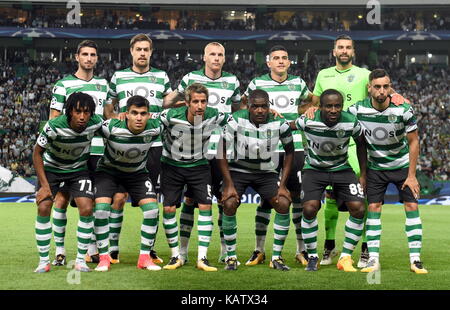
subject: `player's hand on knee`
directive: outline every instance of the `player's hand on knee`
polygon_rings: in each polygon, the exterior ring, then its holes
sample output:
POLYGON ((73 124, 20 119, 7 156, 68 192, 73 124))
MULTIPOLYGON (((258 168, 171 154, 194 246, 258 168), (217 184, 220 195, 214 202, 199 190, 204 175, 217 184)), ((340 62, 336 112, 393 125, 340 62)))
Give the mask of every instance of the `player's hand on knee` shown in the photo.
POLYGON ((234 198, 238 203, 240 199, 240 198, 234 186, 226 186, 223 191, 222 194, 222 203, 224 203, 228 200, 232 198, 234 198))
POLYGON ((278 205, 283 198, 287 200, 289 205, 292 201, 291 196, 289 190, 285 187, 280 187, 278 190, 278 192, 276 198, 276 203, 278 203, 278 205))
POLYGON ((314 117, 315 112, 318 110, 318 107, 311 107, 309 108, 305 111, 304 116, 305 114, 307 118, 311 119, 315 118, 314 117))
POLYGON ((418 182, 416 177, 412 177, 408 176, 401 188, 403 190, 408 186, 412 192, 415 198, 415 199, 419 199, 420 195, 420 186, 418 182))
POLYGON ((43 185, 38 191, 36 195, 36 201, 37 205, 38 205, 45 200, 47 200, 48 199, 53 201, 53 197, 54 198, 49 187, 44 187, 43 185))

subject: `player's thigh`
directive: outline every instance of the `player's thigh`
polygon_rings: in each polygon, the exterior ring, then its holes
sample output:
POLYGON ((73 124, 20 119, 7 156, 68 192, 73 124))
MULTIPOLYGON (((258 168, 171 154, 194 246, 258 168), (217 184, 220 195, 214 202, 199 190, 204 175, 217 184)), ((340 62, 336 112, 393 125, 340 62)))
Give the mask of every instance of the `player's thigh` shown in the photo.
POLYGON ((183 172, 186 180, 186 182, 192 193, 192 198, 200 204, 205 204, 207 205, 212 203, 212 190, 211 173, 209 165, 203 165, 195 167, 185 168, 183 172))
POLYGON ((212 185, 212 191, 218 200, 220 200, 222 195, 221 190, 222 185, 223 181, 223 177, 217 160, 213 159, 209 161, 211 171, 212 185))
POLYGON ((418 203, 418 200, 415 198, 413 193, 409 187, 410 186, 406 186, 403 190, 402 187, 408 175, 408 168, 404 168, 402 169, 388 171, 388 174, 390 178, 397 188, 399 192, 399 200, 401 203, 408 202, 414 203, 418 203))
POLYGON ((161 192, 164 197, 163 206, 173 206, 178 204, 181 200, 181 196, 183 192, 184 186, 186 182, 183 172, 186 168, 180 167, 176 167, 162 162, 161 169, 161 192))
MULTIPOLYGON (((50 190, 54 199, 55 198, 57 197, 58 193, 62 193, 63 195, 59 198, 64 199, 69 193, 69 189, 65 182, 61 180, 64 176, 64 175, 47 171, 45 171, 45 174, 50 187, 50 190)), ((35 188, 37 193, 41 187, 42 187, 39 181, 38 179, 38 181, 35 188)))
POLYGON ((156 199, 156 192, 151 180, 147 173, 141 173, 137 174, 133 174, 126 178, 124 177, 124 181, 122 183, 126 190, 129 194, 131 198, 132 206, 135 207, 139 206, 139 202, 144 199, 156 199))
POLYGON ((270 201, 277 195, 279 186, 278 183, 278 175, 275 173, 265 173, 263 174, 250 174, 249 178, 250 177, 252 181, 251 186, 260 196, 262 200, 266 201, 270 201))
POLYGON ((367 169, 366 186, 366 190, 367 200, 369 204, 374 203, 384 203, 384 198, 389 182, 390 182, 386 174, 382 171, 370 169, 367 169))
POLYGON ((251 177, 252 174, 245 173, 234 171, 230 171, 230 175, 233 181, 234 186, 240 200, 242 199, 242 195, 245 193, 246 189, 250 186, 252 182, 251 177))
POLYGON ((290 174, 287 181, 287 189, 292 192, 295 192, 300 193, 301 189, 302 177, 302 171, 304 163, 304 152, 302 151, 297 151, 295 152, 294 153, 294 159, 290 174))
POLYGON ((151 147, 149 150, 148 156, 146 164, 146 167, 149 172, 149 175, 154 186, 157 186, 158 182, 158 179, 160 175, 161 169, 162 146, 157 146, 155 147, 151 147))
POLYGON ((319 201, 322 199, 323 193, 325 189, 329 183, 329 176, 327 172, 320 171, 316 170, 308 169, 303 171, 301 195, 301 202, 303 203, 309 201, 319 201))
POLYGON ((346 202, 364 202, 364 192, 362 187, 358 181, 357 177, 353 170, 349 169, 342 171, 334 172, 332 175, 333 189, 337 202, 339 208, 342 209, 346 202))
POLYGON ((108 198, 112 199, 116 193, 126 193, 126 191, 120 184, 120 180, 115 176, 105 172, 101 171, 97 171, 95 174, 95 198, 108 198))

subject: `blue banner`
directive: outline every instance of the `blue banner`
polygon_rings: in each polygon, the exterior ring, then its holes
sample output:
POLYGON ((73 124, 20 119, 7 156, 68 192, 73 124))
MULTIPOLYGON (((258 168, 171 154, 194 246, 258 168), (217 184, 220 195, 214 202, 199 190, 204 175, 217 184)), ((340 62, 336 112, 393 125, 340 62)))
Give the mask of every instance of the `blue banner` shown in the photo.
POLYGON ((317 31, 225 31, 221 30, 215 31, 208 30, 188 31, 177 30, 173 31, 167 30, 161 30, 141 29, 135 30, 129 29, 91 29, 69 28, 30 28, 0 27, 0 37, 52 38, 97 39, 129 39, 139 33, 145 33, 155 40, 206 40, 210 41, 219 40, 291 40, 299 41, 312 40, 333 40, 339 35, 346 34, 351 35, 354 40, 364 41, 383 40, 407 40, 411 41, 426 40, 450 40, 450 31, 435 31, 431 32, 417 31, 353 31, 349 32, 317 31))

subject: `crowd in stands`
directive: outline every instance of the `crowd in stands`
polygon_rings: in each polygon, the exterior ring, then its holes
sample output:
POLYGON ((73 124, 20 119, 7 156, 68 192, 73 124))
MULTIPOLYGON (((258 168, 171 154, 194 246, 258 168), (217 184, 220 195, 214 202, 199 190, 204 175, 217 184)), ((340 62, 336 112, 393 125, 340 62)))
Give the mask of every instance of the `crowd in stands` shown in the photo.
POLYGON ((202 15, 196 14, 196 10, 190 11, 177 10, 175 16, 160 15, 156 12, 148 11, 139 13, 132 10, 122 11, 115 9, 100 9, 86 8, 86 13, 81 18, 81 24, 67 24, 66 15, 60 11, 53 13, 49 11, 44 14, 37 9, 27 11, 25 19, 14 16, 2 16, 0 10, 0 26, 34 27, 43 28, 77 27, 101 29, 149 29, 194 30, 244 30, 248 31, 263 30, 307 30, 330 31, 359 30, 400 30, 407 31, 422 30, 426 31, 450 29, 450 9, 440 10, 439 14, 428 11, 414 10, 398 10, 392 9, 381 11, 380 24, 369 24, 366 20, 367 10, 349 10, 337 9, 326 12, 322 11, 294 10, 294 14, 281 14, 283 10, 272 12, 257 12, 238 15, 241 17, 232 17, 221 11, 201 11, 202 15))
MULTIPOLYGON (((76 71, 76 64, 68 62, 58 63, 50 60, 32 61, 21 53, 9 57, 7 62, 0 62, 0 124, 4 125, 0 129, 0 165, 12 170, 23 176, 30 176, 34 174, 31 155, 38 133, 39 123, 48 119, 50 98, 54 83, 65 75, 76 71), (21 77, 16 73, 24 66, 28 69, 21 77)), ((390 72, 394 88, 412 101, 418 120, 421 153, 418 165, 419 170, 435 180, 450 180, 450 67, 424 66, 395 67, 395 62, 381 57, 378 64, 390 72)), ((176 89, 183 75, 193 70, 201 69, 203 65, 201 60, 192 60, 188 54, 178 58, 172 55, 163 56, 156 51, 152 57, 152 66, 166 70, 171 80, 172 88, 176 89)), ((237 75, 241 84, 242 94, 252 78, 268 72, 266 66, 257 66, 254 60, 239 59, 235 62, 228 58, 223 70, 237 75)), ((302 63, 291 66, 290 73, 302 76, 312 91, 317 72, 321 69, 333 64, 320 62, 313 55, 306 64, 302 63)), ((109 80, 115 71, 130 66, 129 58, 119 61, 100 60, 97 66, 96 74, 109 80)))

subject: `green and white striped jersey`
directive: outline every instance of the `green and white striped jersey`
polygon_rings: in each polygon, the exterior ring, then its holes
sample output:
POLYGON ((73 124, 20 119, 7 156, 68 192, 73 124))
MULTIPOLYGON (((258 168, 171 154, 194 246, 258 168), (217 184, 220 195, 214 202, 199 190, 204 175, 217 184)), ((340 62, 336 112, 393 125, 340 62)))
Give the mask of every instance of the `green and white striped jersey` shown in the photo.
POLYGON ((183 167, 193 167, 208 164, 207 156, 216 150, 221 135, 215 135, 211 136, 213 132, 217 132, 218 129, 226 124, 227 115, 214 108, 207 107, 203 119, 197 116, 193 126, 187 119, 187 106, 182 107, 167 109, 160 114, 160 120, 163 126, 162 136, 163 146, 163 151, 161 161, 174 166, 183 167), (215 137, 216 140, 212 141, 216 144, 215 148, 211 148, 210 137, 215 137))
POLYGON ((148 154, 152 141, 158 137, 161 131, 160 121, 157 119, 149 119, 143 132, 139 134, 134 134, 128 129, 126 120, 121 121, 117 119, 109 119, 103 123, 101 131, 102 135, 105 139, 106 143, 105 154, 100 160, 98 165, 97 170, 104 171, 108 173, 128 172, 133 173, 142 171, 147 172, 146 165, 148 154))
MULTIPOLYGON (((137 95, 145 97, 150 102, 150 113, 157 113, 163 111, 163 97, 172 91, 167 73, 164 71, 152 67, 150 70, 144 73, 138 73, 129 68, 115 72, 111 79, 109 97, 118 100, 119 106, 119 112, 126 112, 126 105, 128 98, 137 95)), ((159 137, 152 145, 152 147, 161 146, 162 144, 159 137)))
POLYGON ((277 173, 276 169, 278 165, 280 154, 275 152, 280 142, 285 146, 293 142, 292 132, 286 120, 282 118, 275 118, 270 112, 267 123, 261 124, 257 127, 250 119, 250 114, 248 110, 239 110, 230 117, 225 128, 225 138, 227 145, 227 158, 229 158, 229 169, 235 171, 246 173, 265 173, 272 172, 277 173))
POLYGON ((411 105, 404 103, 398 107, 391 103, 384 111, 379 111, 373 108, 370 97, 367 98, 349 107, 348 111, 357 117, 361 124, 364 136, 367 142, 368 158, 368 168, 376 170, 391 170, 404 168, 409 166, 409 146, 406 134, 418 129, 415 115, 411 105))
POLYGON ((221 77, 215 79, 211 79, 206 76, 203 70, 194 71, 187 74, 183 77, 178 87, 178 92, 183 93, 187 87, 194 83, 198 83, 202 84, 207 88, 209 93, 208 102, 209 107, 215 108, 224 113, 232 113, 232 103, 240 103, 241 97, 239 88, 240 84, 239 81, 235 75, 223 71, 221 77))
MULTIPOLYGON (((94 99, 96 106, 95 114, 99 115, 103 117, 104 106, 107 99, 109 88, 108 83, 105 79, 94 76, 91 80, 87 81, 78 78, 74 75, 69 75, 56 82, 53 90, 50 108, 65 114, 65 104, 68 98, 72 93, 81 92, 89 95, 94 99)), ((96 136, 92 141, 90 152, 93 155, 102 155, 104 150, 103 138, 96 136)))
MULTIPOLYGON (((310 92, 304 80, 300 76, 289 75, 285 81, 280 83, 272 79, 270 73, 254 78, 249 84, 247 89, 244 94, 248 97, 254 89, 261 89, 265 91, 269 94, 269 97, 271 108, 282 114, 285 119, 289 121, 293 121, 297 119, 299 115, 298 112, 298 107, 301 103, 302 100, 305 100, 310 92)), ((301 133, 298 131, 292 131, 295 151, 303 151, 302 137, 301 133)), ((283 152, 284 150, 281 143, 278 148, 278 151, 283 152)))
POLYGON ((298 129, 302 130, 307 142, 306 160, 304 169, 309 169, 327 171, 333 172, 348 169, 352 169, 348 162, 348 148, 351 136, 355 139, 361 135, 361 126, 355 116, 342 110, 340 119, 338 123, 332 127, 328 127, 321 119, 321 110, 316 110, 314 119, 310 119, 303 115, 298 118, 295 123, 298 129))
POLYGON ((61 115, 48 121, 43 128, 37 140, 38 145, 45 149, 43 156, 44 166, 44 170, 59 173, 66 173, 87 170, 87 161, 89 157, 89 147, 94 136, 98 132, 102 125, 103 119, 97 115, 93 115, 87 125, 87 128, 79 134, 70 128, 66 115, 61 115))

